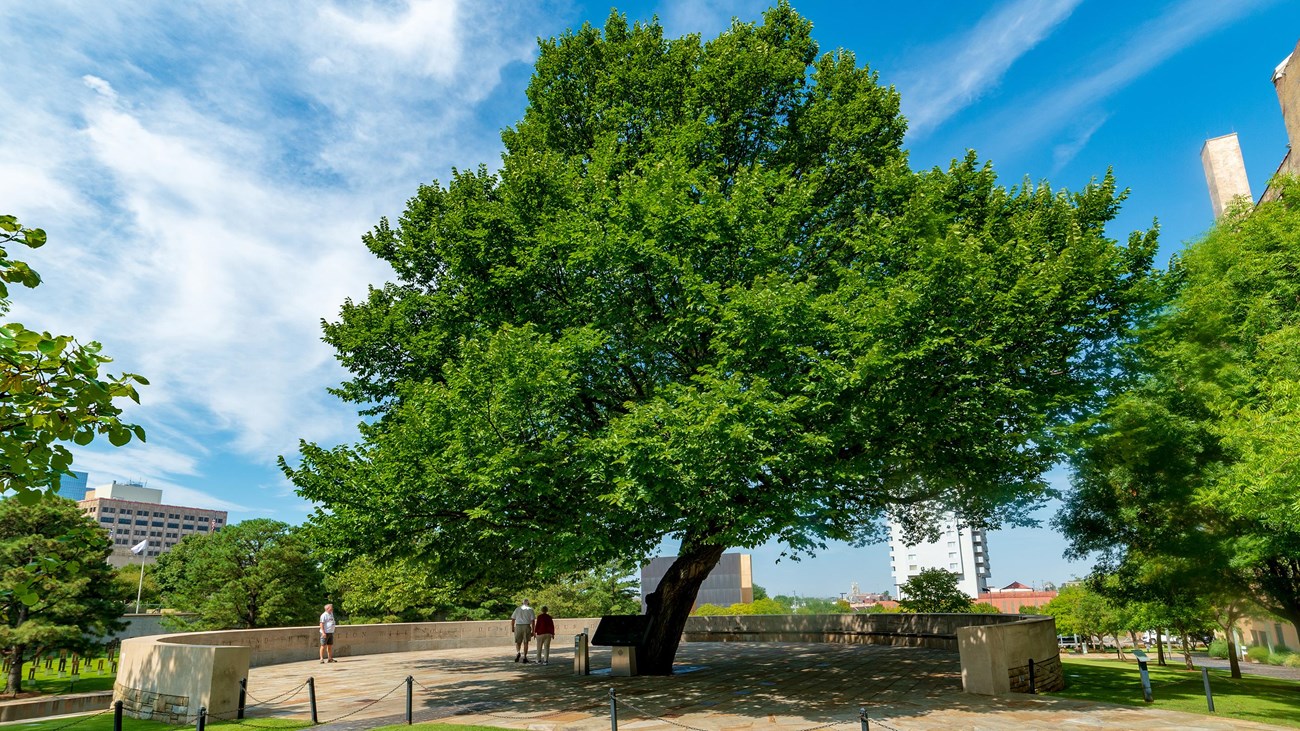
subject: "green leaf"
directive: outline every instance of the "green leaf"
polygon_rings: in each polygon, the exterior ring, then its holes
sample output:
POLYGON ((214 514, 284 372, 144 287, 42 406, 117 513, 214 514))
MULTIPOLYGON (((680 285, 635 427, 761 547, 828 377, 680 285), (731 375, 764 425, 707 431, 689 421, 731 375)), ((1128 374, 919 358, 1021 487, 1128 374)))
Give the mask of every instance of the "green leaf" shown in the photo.
POLYGON ((114 446, 120 447, 126 445, 131 440, 131 431, 117 424, 113 424, 109 428, 108 434, 110 443, 114 446))

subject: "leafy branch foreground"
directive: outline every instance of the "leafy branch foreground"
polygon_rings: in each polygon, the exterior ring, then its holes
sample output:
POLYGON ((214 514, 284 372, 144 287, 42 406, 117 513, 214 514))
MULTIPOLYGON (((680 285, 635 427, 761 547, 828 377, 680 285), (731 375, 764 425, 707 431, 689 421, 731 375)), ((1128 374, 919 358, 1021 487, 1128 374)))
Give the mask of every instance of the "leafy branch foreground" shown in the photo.
MULTIPOLYGON (((1143 701, 1138 668, 1135 662, 1062 656, 1066 678, 1066 689, 1048 695, 1082 700, 1149 707, 1161 710, 1208 714, 1200 670, 1189 671, 1180 667, 1149 665, 1154 701, 1151 705, 1143 701)), ((1210 669, 1210 677, 1217 716, 1300 728, 1300 681, 1286 680, 1250 675, 1234 680, 1226 670, 1210 669)))

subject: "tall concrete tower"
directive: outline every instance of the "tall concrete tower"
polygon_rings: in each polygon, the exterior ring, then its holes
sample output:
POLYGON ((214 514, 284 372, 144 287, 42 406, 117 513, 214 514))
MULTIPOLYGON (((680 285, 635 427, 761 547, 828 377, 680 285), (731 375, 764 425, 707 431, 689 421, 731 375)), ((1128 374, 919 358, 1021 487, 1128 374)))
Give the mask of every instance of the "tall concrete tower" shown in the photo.
POLYGON ((1200 152, 1215 219, 1218 220, 1229 206, 1242 196, 1253 202, 1242 153, 1236 133, 1208 139, 1200 152))

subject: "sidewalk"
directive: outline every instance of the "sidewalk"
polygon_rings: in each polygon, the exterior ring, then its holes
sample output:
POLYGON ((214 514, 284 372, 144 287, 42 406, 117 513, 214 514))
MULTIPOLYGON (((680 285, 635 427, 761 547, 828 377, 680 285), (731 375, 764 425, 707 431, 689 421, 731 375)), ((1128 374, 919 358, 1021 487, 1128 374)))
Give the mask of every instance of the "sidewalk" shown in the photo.
MULTIPOLYGON (((535 731, 604 731, 609 728, 609 690, 614 687, 619 703, 619 728, 631 731, 675 731, 682 727, 707 731, 802 731, 819 726, 831 731, 859 731, 858 707, 867 706, 872 730, 931 731, 1073 728, 1175 730, 1269 729, 1278 727, 1207 716, 1022 695, 999 699, 962 693, 957 654, 925 649, 817 644, 684 643, 678 657, 679 672, 671 677, 612 678, 607 675, 573 676, 571 647, 552 654, 551 665, 514 664, 513 653, 498 648, 392 654, 347 658, 323 666, 315 660, 252 669, 249 680, 249 719, 273 716, 309 719, 306 690, 290 691, 314 676, 322 731, 349 731, 404 721, 406 675, 415 677, 414 711, 417 720, 436 719, 535 731), (285 698, 264 706, 256 702, 287 693, 285 698)), ((592 668, 609 668, 609 653, 598 647, 592 653, 592 668)))

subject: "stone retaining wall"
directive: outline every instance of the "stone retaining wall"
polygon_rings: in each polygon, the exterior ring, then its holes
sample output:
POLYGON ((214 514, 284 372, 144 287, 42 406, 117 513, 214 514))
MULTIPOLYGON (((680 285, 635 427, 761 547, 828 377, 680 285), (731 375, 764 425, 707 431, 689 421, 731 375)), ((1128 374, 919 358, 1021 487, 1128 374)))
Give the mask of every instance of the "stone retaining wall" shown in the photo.
POLYGON ((4 723, 55 716, 101 711, 111 707, 113 693, 109 691, 104 691, 61 696, 51 696, 0 702, 0 723, 4 723))
MULTIPOLYGON (((683 637, 686 642, 776 642, 878 644, 960 651, 964 686, 967 692, 987 694, 1014 692, 1024 685, 1015 671, 1031 658, 1043 662, 1038 688, 1044 691, 1062 687, 1053 618, 1010 615, 940 614, 848 614, 840 615, 761 615, 689 618, 683 637)), ((318 652, 318 628, 306 627, 174 634, 130 639, 123 641, 115 694, 131 715, 176 723, 192 723, 201 705, 217 716, 233 714, 237 709, 238 683, 252 667, 314 659, 318 652)), ((483 647, 512 647, 513 636, 508 619, 482 622, 442 622, 338 626, 334 650, 341 656, 483 647)), ((597 628, 599 618, 556 619, 557 634, 561 639, 597 628)))
POLYGON ((1047 616, 1026 616, 1008 615, 1018 621, 980 626, 963 627, 957 630, 959 651, 961 656, 963 686, 966 692, 989 695, 1029 691, 1028 662, 1032 658, 1035 663, 1035 685, 1038 692, 1064 689, 1064 677, 1060 662, 1054 618, 1047 616))
POLYGON ((1062 664, 1058 654, 1043 661, 1034 661, 1033 686, 1030 685, 1029 663, 1008 668, 1008 675, 1010 692, 1026 693, 1042 691, 1052 691, 1064 689, 1064 680, 1062 664))
POLYGON ((690 617, 683 636, 687 642, 726 642, 730 641, 859 644, 878 644, 908 647, 920 647, 958 651, 957 630, 963 627, 1017 622, 1023 619, 1018 615, 986 614, 924 614, 883 613, 879 614, 787 615, 755 615, 690 617))

